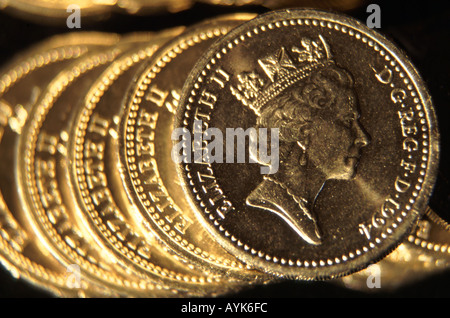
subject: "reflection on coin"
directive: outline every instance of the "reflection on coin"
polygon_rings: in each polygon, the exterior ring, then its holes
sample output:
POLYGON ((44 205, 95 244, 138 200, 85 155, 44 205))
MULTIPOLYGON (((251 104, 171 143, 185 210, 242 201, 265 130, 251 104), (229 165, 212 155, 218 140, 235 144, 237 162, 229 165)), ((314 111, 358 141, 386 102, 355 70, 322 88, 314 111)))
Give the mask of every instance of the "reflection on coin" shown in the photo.
MULTIPOLYGON (((89 89, 108 66, 118 55, 126 52, 137 45, 149 42, 149 37, 145 35, 140 37, 128 37, 115 46, 102 52, 94 52, 83 57, 58 75, 41 95, 31 112, 25 125, 17 147, 18 168, 17 169, 20 197, 29 207, 26 211, 29 218, 34 224, 39 237, 47 244, 47 248, 65 265, 77 264, 83 275, 113 289, 122 295, 132 295, 136 293, 147 296, 169 296, 178 292, 171 286, 162 286, 158 280, 142 280, 132 276, 130 270, 120 264, 108 251, 100 247, 84 230, 83 224, 76 212, 77 208, 71 199, 72 190, 69 186, 67 168, 67 145, 71 120, 75 112, 79 94, 89 89)), ((149 54, 156 49, 157 44, 149 48, 149 54)))
POLYGON ((173 13, 184 10, 190 8, 193 4, 193 0, 154 0, 150 1, 146 0, 125 0, 123 1, 119 1, 115 4, 116 8, 129 14, 147 15, 150 14, 164 13, 168 12, 173 13))
POLYGON ((23 127, 31 110, 42 92, 62 68, 66 67, 76 59, 90 51, 116 44, 119 40, 119 36, 112 34, 90 32, 90 33, 79 32, 79 33, 53 37, 21 54, 3 68, 0 78, 0 160, 1 164, 0 175, 0 231, 1 235, 0 244, 0 249, 2 264, 13 273, 14 277, 22 277, 39 287, 49 290, 57 295, 66 296, 109 296, 113 295, 109 290, 89 283, 81 277, 80 285, 76 288, 68 283, 71 272, 48 253, 47 248, 39 240, 24 214, 23 205, 18 196, 14 169, 15 165, 14 149, 22 132, 23 127))
POLYGON ((422 217, 417 226, 408 237, 407 241, 398 246, 395 250, 382 260, 357 273, 336 280, 337 283, 342 284, 346 287, 356 290, 368 292, 375 292, 385 290, 393 290, 420 281, 431 275, 435 275, 450 268, 450 227, 429 208, 427 208, 426 214, 422 217))
POLYGON ((239 261, 223 249, 196 220, 194 213, 186 200, 182 189, 177 180, 175 163, 171 159, 171 138, 173 122, 181 89, 189 73, 201 54, 205 53, 211 44, 234 27, 255 16, 250 14, 234 14, 204 22, 189 29, 161 48, 150 61, 128 94, 126 112, 122 115, 119 133, 119 151, 121 164, 125 169, 122 179, 134 206, 138 207, 138 213, 134 215, 138 225, 143 225, 144 231, 152 235, 156 234, 161 241, 182 258, 207 271, 219 273, 227 273, 228 277, 255 282, 269 277, 257 271, 249 270, 239 261))
POLYGON ((422 81, 404 54, 385 38, 352 18, 325 12, 298 9, 273 12, 263 15, 233 30, 216 43, 195 67, 183 89, 175 125, 184 141, 174 141, 174 159, 182 162, 178 166, 185 190, 201 222, 226 249, 248 264, 283 277, 302 279, 333 278, 358 270, 383 257, 400 243, 424 211, 435 178, 438 154, 438 133, 431 101, 422 81), (254 135, 249 142, 245 142, 244 132, 254 135), (216 141, 221 134, 226 147, 216 141), (236 133, 241 141, 234 142, 236 133), (198 137, 209 128, 206 135, 198 137))
MULTIPOLYGON (((98 77, 88 90, 80 106, 76 108, 76 114, 70 130, 72 138, 68 141, 68 152, 72 166, 69 171, 79 209, 79 217, 85 219, 91 232, 103 248, 108 250, 129 270, 144 281, 155 281, 172 288, 173 296, 212 296, 236 290, 238 283, 228 284, 227 280, 194 270, 192 266, 167 253, 166 248, 150 237, 144 237, 129 220, 134 208, 126 203, 120 192, 117 173, 122 169, 117 169, 118 160, 110 160, 117 156, 117 124, 122 110, 121 97, 132 80, 137 70, 145 59, 149 50, 153 50, 150 45, 128 53, 118 59, 98 77)), ((177 28, 176 32, 168 32, 157 41, 170 39, 182 30, 177 28)))
POLYGON ((354 9, 364 4, 364 0, 199 0, 197 1, 213 5, 228 6, 239 6, 260 5, 272 9, 277 9, 299 7, 312 8, 333 10, 340 11, 344 11, 354 9))
POLYGON ((116 1, 101 1, 79 0, 75 1, 69 0, 49 1, 51 0, 2 0, 0 3, 0 8, 22 19, 33 21, 40 24, 65 24, 68 19, 73 12, 78 9, 83 18, 84 22, 91 20, 98 20, 109 17, 112 9, 112 5, 116 1))

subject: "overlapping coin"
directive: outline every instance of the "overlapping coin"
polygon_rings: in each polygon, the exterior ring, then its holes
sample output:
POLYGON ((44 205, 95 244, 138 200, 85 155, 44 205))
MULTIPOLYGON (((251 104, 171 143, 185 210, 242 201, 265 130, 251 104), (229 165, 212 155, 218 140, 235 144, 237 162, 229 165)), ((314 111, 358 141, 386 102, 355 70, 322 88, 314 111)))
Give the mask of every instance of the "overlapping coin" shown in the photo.
MULTIPOLYGON (((133 282, 129 275, 130 268, 121 264, 109 256, 110 252, 103 256, 103 262, 99 258, 104 250, 83 232, 81 218, 77 218, 76 209, 71 200, 71 188, 67 186, 68 168, 67 153, 68 131, 70 126, 72 113, 76 110, 77 101, 75 97, 82 91, 89 89, 109 65, 115 61, 122 62, 122 54, 128 57, 130 48, 145 42, 152 42, 147 36, 141 39, 129 41, 124 40, 105 51, 94 52, 83 57, 56 76, 43 92, 30 113, 17 146, 17 172, 19 196, 22 202, 26 202, 26 213, 36 224, 36 231, 40 239, 47 242, 49 250, 56 249, 55 256, 60 257, 60 262, 66 265, 77 264, 85 275, 95 280, 100 279, 102 283, 120 289, 131 287, 123 293, 132 295, 134 289, 147 291, 149 297, 154 289, 159 289, 160 296, 164 296, 163 288, 170 292, 181 293, 183 288, 164 287, 163 278, 154 281, 150 278, 133 282), (119 269, 115 271, 109 263, 118 263, 119 269)), ((141 264, 150 259, 159 260, 157 249, 150 244, 137 242, 138 237, 129 229, 130 238, 125 235, 126 240, 136 239, 129 244, 130 248, 135 244, 134 257, 142 257, 141 264)), ((99 148, 88 147, 85 151, 89 159, 93 159, 99 148)), ((162 261, 158 270, 151 262, 153 272, 160 275, 165 271, 162 261)), ((89 184, 99 185, 98 177, 95 175, 87 180, 89 184)), ((97 193, 93 202, 98 205, 106 199, 97 193)), ((155 49, 155 44, 150 44, 149 50, 155 49)), ((206 285, 202 290, 208 290, 206 285)), ((111 230, 116 228, 110 225, 111 230)))
MULTIPOLYGON (((24 206, 18 195, 18 185, 15 178, 15 167, 17 159, 14 150, 21 135, 29 114, 41 93, 60 70, 88 52, 114 45, 119 41, 119 36, 112 34, 90 33, 80 33, 67 36, 55 37, 33 48, 19 56, 3 69, 1 80, 1 135, 0 152, 2 164, 1 175, 2 250, 2 263, 12 271, 38 285, 66 295, 89 294, 95 289, 85 283, 79 285, 79 289, 71 289, 67 283, 68 274, 67 269, 54 258, 50 257, 46 245, 38 239, 30 223, 24 214, 24 206)), ((110 295, 110 291, 99 286, 98 290, 105 290, 98 294, 110 295)))
POLYGON ((224 250, 207 232, 198 222, 183 194, 182 189, 178 182, 173 181, 177 179, 175 164, 171 159, 171 139, 173 123, 182 87, 190 71, 200 55, 204 53, 212 43, 231 29, 255 16, 250 14, 235 14, 206 21, 190 28, 161 48, 152 58, 130 91, 126 101, 126 109, 122 115, 119 131, 119 152, 120 165, 124 167, 123 186, 128 192, 132 205, 138 209, 134 216, 138 224, 142 224, 145 230, 152 235, 155 235, 181 258, 194 263, 203 270, 251 282, 267 279, 261 272, 248 270, 245 265, 224 250))

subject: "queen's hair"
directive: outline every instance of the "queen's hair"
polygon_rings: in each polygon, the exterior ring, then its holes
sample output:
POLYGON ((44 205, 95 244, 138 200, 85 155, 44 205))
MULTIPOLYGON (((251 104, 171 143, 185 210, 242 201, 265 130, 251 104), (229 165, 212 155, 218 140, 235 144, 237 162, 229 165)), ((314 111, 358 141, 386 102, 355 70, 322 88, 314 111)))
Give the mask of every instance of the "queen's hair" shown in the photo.
POLYGON ((282 144, 297 143, 299 139, 304 139, 307 145, 307 137, 316 114, 321 110, 327 109, 336 103, 337 98, 339 94, 344 94, 353 88, 354 82, 351 74, 333 63, 316 70, 309 76, 303 80, 297 82, 287 88, 279 95, 271 100, 265 105, 257 119, 255 128, 279 128, 280 154, 280 158, 286 157, 283 151, 288 151, 292 147, 283 147, 282 144))

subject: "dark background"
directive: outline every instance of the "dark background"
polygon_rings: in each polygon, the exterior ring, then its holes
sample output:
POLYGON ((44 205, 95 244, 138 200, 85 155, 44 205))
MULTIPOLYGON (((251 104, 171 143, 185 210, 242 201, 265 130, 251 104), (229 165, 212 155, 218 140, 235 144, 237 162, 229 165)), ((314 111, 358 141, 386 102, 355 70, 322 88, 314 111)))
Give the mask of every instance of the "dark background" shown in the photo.
MULTIPOLYGON (((450 222, 450 161, 450 125, 446 123, 450 118, 450 1, 370 1, 363 2, 361 6, 345 13, 354 17, 365 23, 369 13, 365 13, 368 3, 378 3, 381 8, 381 27, 379 31, 390 39, 406 52, 424 80, 432 97, 437 114, 441 136, 440 168, 434 192, 430 200, 430 205, 445 221, 450 222)), ((287 298, 312 297, 365 297, 369 298, 390 297, 418 297, 425 298, 450 297, 450 269, 442 274, 431 276, 416 283, 406 285, 394 291, 380 291, 370 293, 360 292, 344 288, 330 282, 285 282, 264 286, 251 287, 228 297, 287 298)), ((99 31, 123 33, 138 31, 156 31, 176 25, 190 25, 204 19, 223 14, 242 11, 261 13, 269 10, 260 6, 240 7, 225 7, 202 4, 195 4, 191 9, 174 14, 162 13, 157 15, 133 16, 122 14, 112 14, 109 18, 96 21, 91 18, 84 20, 81 11, 81 31, 99 31)), ((52 25, 47 23, 31 22, 0 10, 0 64, 4 64, 17 53, 52 35, 73 31, 66 27, 64 22, 52 25)), ((16 298, 53 297, 22 280, 15 279, 0 265, 0 298, 16 298)), ((42 17, 41 22, 46 22, 42 17)))

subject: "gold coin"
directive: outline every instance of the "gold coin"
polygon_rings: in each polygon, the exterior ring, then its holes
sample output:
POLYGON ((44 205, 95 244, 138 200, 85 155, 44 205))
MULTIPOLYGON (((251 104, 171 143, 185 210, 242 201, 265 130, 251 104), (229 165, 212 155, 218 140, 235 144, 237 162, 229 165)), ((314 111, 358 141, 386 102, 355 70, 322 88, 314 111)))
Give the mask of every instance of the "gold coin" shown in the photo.
POLYGON ((435 113, 428 93, 415 69, 401 51, 381 35, 356 20, 342 15, 312 10, 293 9, 269 12, 241 25, 217 41, 194 68, 184 86, 177 113, 176 130, 179 138, 174 142, 175 155, 183 185, 198 218, 223 247, 247 264, 282 277, 300 279, 318 279, 335 278, 358 270, 382 258, 399 244, 424 212, 436 175, 439 147, 435 113), (247 143, 245 134, 254 136, 247 143))
POLYGON ((59 131, 61 124, 67 120, 65 111, 70 109, 70 103, 75 101, 77 94, 83 86, 77 87, 78 79, 89 85, 89 75, 94 77, 102 65, 109 64, 121 51, 117 49, 109 49, 104 53, 97 53, 87 54, 56 76, 37 99, 36 104, 30 111, 28 119, 24 125, 16 147, 16 173, 20 200, 24 205, 24 211, 38 238, 55 257, 65 266, 77 265, 83 275, 94 282, 97 277, 100 284, 106 284, 117 279, 111 262, 105 262, 104 259, 109 260, 108 256, 97 251, 95 247, 85 234, 70 212, 73 208, 67 203, 66 194, 69 189, 65 189, 60 172, 65 154, 62 142, 68 137, 63 130, 59 131), (46 111, 52 106, 59 112, 55 116, 51 111, 48 117, 46 111))
POLYGON ((90 283, 81 277, 79 287, 74 289, 69 280, 71 272, 48 253, 47 248, 38 238, 24 214, 23 205, 17 194, 18 185, 14 176, 16 163, 14 149, 22 132, 23 127, 31 110, 42 92, 60 70, 88 52, 117 43, 120 37, 114 34, 81 32, 79 33, 53 37, 19 55, 3 68, 0 78, 0 156, 0 181, 0 251, 3 265, 10 270, 14 277, 21 277, 41 288, 48 290, 57 295, 66 296, 110 296, 114 294, 104 288, 90 283))
MULTIPOLYGON (((149 236, 145 238, 130 219, 134 208, 128 204, 128 199, 121 194, 120 168, 111 158, 117 157, 117 126, 122 110, 121 97, 143 61, 149 57, 145 54, 153 47, 146 46, 116 60, 109 68, 104 71, 90 87, 79 107, 74 108, 76 113, 70 131, 71 137, 67 148, 71 165, 68 172, 71 178, 70 182, 75 189, 72 193, 76 193, 76 200, 78 205, 79 217, 83 218, 100 245, 107 250, 134 274, 144 281, 155 281, 172 288, 173 296, 213 296, 236 290, 239 284, 194 269, 192 265, 181 261, 167 253, 167 249, 149 236)), ((164 38, 172 37, 177 33, 169 32, 164 38)))

